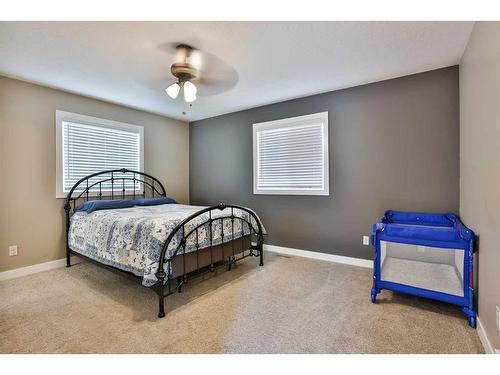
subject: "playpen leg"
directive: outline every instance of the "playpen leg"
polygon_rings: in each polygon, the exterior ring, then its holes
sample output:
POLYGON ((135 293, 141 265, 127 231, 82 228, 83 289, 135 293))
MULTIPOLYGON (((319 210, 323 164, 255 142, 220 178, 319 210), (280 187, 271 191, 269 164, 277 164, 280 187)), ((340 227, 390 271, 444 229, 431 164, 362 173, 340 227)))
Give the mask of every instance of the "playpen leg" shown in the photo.
POLYGON ((476 315, 475 311, 473 311, 466 307, 463 307, 462 309, 463 311, 467 316, 469 326, 473 328, 476 328, 476 315))
POLYGON ((376 297, 379 292, 380 294, 380 289, 376 288, 372 288, 371 291, 371 301, 372 303, 376 303, 376 297))

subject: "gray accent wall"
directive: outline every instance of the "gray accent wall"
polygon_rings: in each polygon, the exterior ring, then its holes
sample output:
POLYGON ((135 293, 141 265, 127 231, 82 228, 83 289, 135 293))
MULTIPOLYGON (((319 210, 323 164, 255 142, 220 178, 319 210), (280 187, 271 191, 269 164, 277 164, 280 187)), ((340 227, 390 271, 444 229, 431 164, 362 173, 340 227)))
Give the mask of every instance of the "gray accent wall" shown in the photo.
POLYGON ((371 234, 371 225, 381 217, 386 209, 459 213, 459 86, 458 67, 455 66, 409 76, 287 101, 197 121, 190 124, 190 204, 207 205, 222 202, 249 206, 259 214, 269 234, 265 242, 274 245, 368 259, 372 259, 371 247, 362 245, 362 236, 371 234), (330 196, 303 196, 253 195, 252 146, 252 124, 324 111, 329 112, 330 196))

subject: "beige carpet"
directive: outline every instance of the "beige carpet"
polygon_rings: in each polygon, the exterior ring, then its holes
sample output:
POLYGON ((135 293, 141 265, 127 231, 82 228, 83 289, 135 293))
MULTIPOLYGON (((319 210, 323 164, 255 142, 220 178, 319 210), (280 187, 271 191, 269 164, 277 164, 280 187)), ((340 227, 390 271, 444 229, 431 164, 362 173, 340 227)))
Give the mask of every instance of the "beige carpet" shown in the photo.
POLYGON ((482 348, 476 331, 468 327, 465 317, 456 307, 383 291, 376 305, 370 303, 371 270, 302 258, 290 258, 267 254, 265 267, 258 267, 258 259, 246 259, 230 272, 220 271, 215 277, 186 287, 184 292, 166 298, 167 316, 158 320, 156 294, 128 279, 87 263, 80 263, 69 269, 58 269, 0 283, 0 353, 262 353, 481 353, 482 348))

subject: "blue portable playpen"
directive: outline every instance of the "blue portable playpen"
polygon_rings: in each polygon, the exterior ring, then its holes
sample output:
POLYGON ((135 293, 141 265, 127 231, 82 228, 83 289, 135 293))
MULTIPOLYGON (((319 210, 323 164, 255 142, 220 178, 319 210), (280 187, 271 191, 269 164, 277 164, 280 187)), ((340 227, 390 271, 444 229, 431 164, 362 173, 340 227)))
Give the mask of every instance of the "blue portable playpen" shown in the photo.
POLYGON ((453 214, 439 214, 404 212, 393 211, 389 210, 385 212, 384 216, 381 221, 373 225, 373 232, 371 240, 375 250, 373 286, 371 290, 371 300, 375 304, 377 295, 383 289, 410 294, 442 301, 460 306, 468 318, 469 325, 474 328, 476 324, 476 313, 474 307, 473 268, 473 254, 475 250, 475 236, 473 232, 462 224, 459 218, 453 214))

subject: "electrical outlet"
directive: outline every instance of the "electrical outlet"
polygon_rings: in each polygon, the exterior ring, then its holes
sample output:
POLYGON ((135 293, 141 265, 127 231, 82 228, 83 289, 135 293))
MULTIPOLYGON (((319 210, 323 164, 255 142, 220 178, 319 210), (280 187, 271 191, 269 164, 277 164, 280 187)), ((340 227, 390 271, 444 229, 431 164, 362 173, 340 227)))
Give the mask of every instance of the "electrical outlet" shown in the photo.
POLYGON ((370 245, 370 237, 368 236, 363 236, 363 245, 370 245))
POLYGON ((9 256, 17 256, 18 254, 18 246, 16 245, 11 245, 13 246, 9 246, 9 256))
POLYGON ((497 330, 500 331, 500 307, 498 306, 496 306, 496 320, 497 330))

